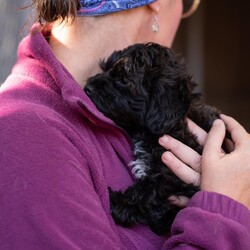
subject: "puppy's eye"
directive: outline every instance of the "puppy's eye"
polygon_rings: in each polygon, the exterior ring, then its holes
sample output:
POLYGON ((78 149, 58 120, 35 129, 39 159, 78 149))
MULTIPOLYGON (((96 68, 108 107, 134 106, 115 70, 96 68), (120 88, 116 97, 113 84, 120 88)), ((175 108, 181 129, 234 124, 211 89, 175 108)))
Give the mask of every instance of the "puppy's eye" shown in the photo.
POLYGON ((130 85, 130 82, 129 81, 121 80, 116 80, 115 82, 115 86, 116 85, 119 87, 126 87, 130 85))
POLYGON ((126 70, 125 72, 124 68, 120 68, 116 69, 112 69, 109 74, 111 74, 109 75, 113 78, 121 79, 120 78, 126 74, 126 70))

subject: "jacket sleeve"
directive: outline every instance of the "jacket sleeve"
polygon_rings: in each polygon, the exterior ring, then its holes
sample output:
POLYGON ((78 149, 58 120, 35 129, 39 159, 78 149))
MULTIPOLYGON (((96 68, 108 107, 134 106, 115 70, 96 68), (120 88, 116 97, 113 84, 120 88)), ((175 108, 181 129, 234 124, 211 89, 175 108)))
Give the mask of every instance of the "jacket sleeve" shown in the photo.
POLYGON ((79 249, 122 249, 119 236, 107 215, 93 185, 87 164, 79 151, 65 134, 63 130, 59 130, 40 115, 28 111, 21 114, 7 114, 1 113, 0 128, 1 147, 0 158, 0 235, 1 249, 23 249, 27 250, 54 249, 79 249))
POLYGON ((189 206, 181 211, 176 218, 172 226, 171 237, 165 242, 164 249, 172 250, 177 249, 201 249, 216 250, 220 249, 235 250, 235 249, 240 250, 250 249, 250 212, 246 207, 235 201, 225 196, 214 193, 201 191, 194 196, 191 200, 189 206))

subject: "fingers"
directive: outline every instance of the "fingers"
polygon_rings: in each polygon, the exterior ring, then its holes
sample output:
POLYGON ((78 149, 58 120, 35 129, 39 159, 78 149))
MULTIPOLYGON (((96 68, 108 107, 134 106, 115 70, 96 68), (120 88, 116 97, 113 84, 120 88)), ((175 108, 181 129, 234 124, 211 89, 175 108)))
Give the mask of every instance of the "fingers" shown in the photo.
POLYGON ((234 142, 236 147, 240 145, 246 141, 249 141, 249 136, 247 136, 248 134, 242 125, 239 124, 236 120, 231 117, 225 115, 221 115, 221 119, 223 120, 225 124, 227 129, 231 135, 232 139, 234 142))
POLYGON ((204 146, 206 140, 207 134, 206 132, 195 123, 192 120, 188 119, 187 118, 188 126, 191 132, 197 136, 198 143, 203 146, 204 146))
MULTIPOLYGON (((165 135, 159 139, 159 141, 160 145, 172 152, 178 159, 189 166, 194 170, 198 172, 200 172, 201 162, 201 158, 199 154, 195 151, 186 145, 175 139, 174 138, 167 135, 165 135)), ((164 153, 163 156, 165 155, 166 157, 168 154, 168 152, 166 152, 166 155, 164 153)))
POLYGON ((218 119, 216 120, 215 120, 212 127, 209 132, 207 136, 206 143, 203 150, 203 155, 208 155, 210 159, 208 160, 217 160, 219 156, 223 155, 222 154, 222 150, 221 149, 225 135, 226 131, 225 126, 222 120, 218 119))
POLYGON ((196 186, 199 186, 201 181, 199 172, 198 172, 193 169, 189 167, 170 152, 168 151, 162 155, 162 159, 163 163, 171 169, 176 176, 177 176, 183 181, 188 184, 192 184, 196 186))
POLYGON ((170 203, 178 207, 182 207, 180 208, 186 207, 190 199, 188 197, 182 196, 170 196, 168 200, 169 200, 170 203))

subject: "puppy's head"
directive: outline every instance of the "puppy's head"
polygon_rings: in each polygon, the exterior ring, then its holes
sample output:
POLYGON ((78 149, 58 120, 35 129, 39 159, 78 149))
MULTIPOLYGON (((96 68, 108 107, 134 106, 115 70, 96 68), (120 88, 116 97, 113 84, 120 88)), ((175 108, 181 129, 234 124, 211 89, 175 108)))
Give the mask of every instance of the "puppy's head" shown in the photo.
POLYGON ((103 72, 88 79, 85 89, 86 93, 92 100, 100 111, 106 116, 113 120, 117 124, 127 130, 137 130, 146 129, 155 134, 160 135, 165 132, 173 129, 177 121, 184 118, 188 110, 192 97, 192 91, 195 84, 191 81, 191 77, 185 72, 184 67, 177 59, 174 53, 168 48, 152 43, 147 44, 137 44, 129 47, 121 51, 115 51, 107 60, 100 63, 100 66, 103 72))

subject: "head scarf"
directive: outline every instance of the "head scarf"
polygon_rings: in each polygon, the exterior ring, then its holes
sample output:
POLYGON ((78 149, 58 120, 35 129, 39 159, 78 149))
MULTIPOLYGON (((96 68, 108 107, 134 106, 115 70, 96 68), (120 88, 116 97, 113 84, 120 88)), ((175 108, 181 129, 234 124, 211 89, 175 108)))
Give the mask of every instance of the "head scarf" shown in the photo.
POLYGON ((110 13, 117 12, 134 8, 149 4, 150 3, 155 1, 157 0, 82 0, 80 1, 81 5, 80 9, 78 11, 78 16, 94 16, 105 15, 110 13))

